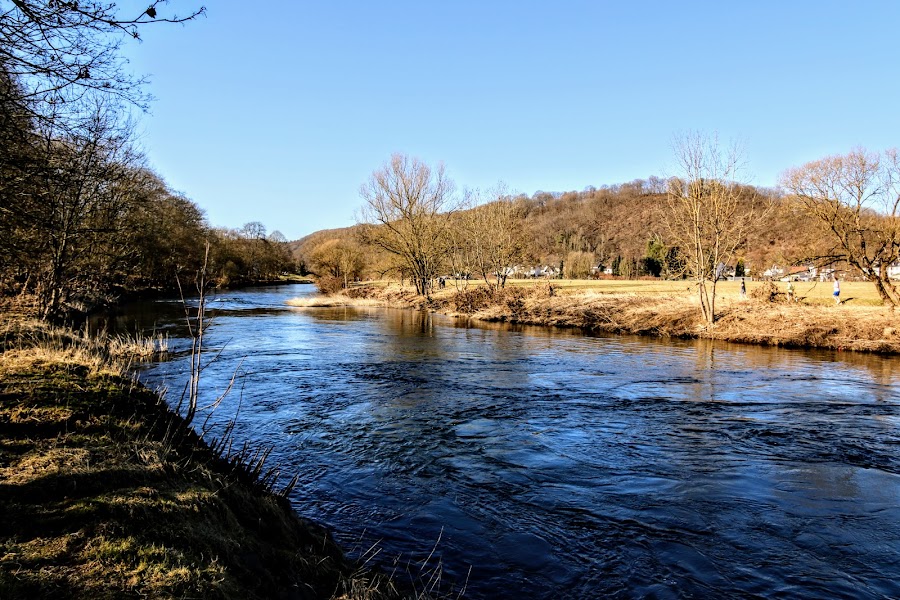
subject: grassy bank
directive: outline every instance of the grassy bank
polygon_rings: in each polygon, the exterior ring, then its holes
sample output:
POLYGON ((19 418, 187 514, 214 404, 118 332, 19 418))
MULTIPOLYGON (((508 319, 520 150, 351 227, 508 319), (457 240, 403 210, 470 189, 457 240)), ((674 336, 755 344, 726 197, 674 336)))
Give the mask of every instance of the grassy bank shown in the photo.
POLYGON ((900 353, 900 321, 897 314, 875 304, 877 297, 861 283, 842 284, 844 303, 836 306, 831 296, 830 284, 797 284, 798 302, 788 302, 784 293, 785 283, 770 289, 762 281, 748 285, 750 298, 742 298, 739 293, 739 282, 724 282, 717 303, 717 323, 710 329, 701 322, 696 299, 688 282, 631 281, 589 282, 585 285, 554 281, 519 285, 493 292, 481 285, 470 285, 464 290, 453 289, 450 284, 427 300, 396 284, 367 286, 351 289, 339 296, 301 299, 291 303, 296 306, 314 306, 360 304, 424 309, 478 320, 582 328, 593 331, 687 338, 704 338, 775 346, 900 353))
POLYGON ((82 337, 30 323, 6 327, 0 359, 0 534, 0 596, 3 600, 45 598, 384 598, 401 596, 383 577, 368 576, 346 559, 324 529, 295 515, 286 499, 265 489, 252 474, 217 455, 152 393, 123 375, 121 357, 127 350, 104 351, 82 337))

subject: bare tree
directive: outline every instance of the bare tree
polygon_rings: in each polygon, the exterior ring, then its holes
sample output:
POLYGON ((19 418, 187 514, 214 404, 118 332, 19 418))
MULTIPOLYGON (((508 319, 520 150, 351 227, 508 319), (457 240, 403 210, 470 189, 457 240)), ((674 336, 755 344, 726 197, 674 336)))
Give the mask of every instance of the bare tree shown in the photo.
POLYGON ((143 106, 147 99, 142 90, 145 79, 131 75, 125 68, 127 62, 120 52, 122 42, 127 39, 139 39, 141 28, 158 23, 182 23, 194 19, 206 11, 201 7, 183 16, 168 14, 163 10, 168 0, 152 0, 147 7, 128 16, 112 2, 52 0, 0 0, 0 65, 15 79, 23 83, 25 99, 41 102, 31 104, 41 116, 46 106, 74 103, 97 92, 143 106))
POLYGON ((101 293, 109 271, 124 253, 118 243, 128 209, 135 190, 134 179, 138 175, 142 157, 134 151, 131 141, 131 126, 121 121, 116 113, 100 102, 91 117, 76 130, 69 130, 64 137, 58 137, 51 125, 43 129, 43 168, 35 173, 32 191, 36 198, 34 213, 28 216, 35 231, 31 269, 39 303, 39 312, 43 318, 53 319, 62 315, 64 304, 81 296, 90 296, 101 293))
POLYGON ((673 241, 682 249, 686 271, 697 283, 700 309, 704 322, 711 326, 715 323, 715 296, 717 282, 720 276, 720 265, 728 264, 745 239, 745 233, 753 217, 751 208, 740 203, 741 186, 738 181, 742 168, 741 151, 733 144, 727 149, 720 146, 716 135, 707 135, 696 132, 677 136, 674 141, 674 152, 681 176, 669 179, 667 199, 668 204, 665 216, 673 241))
POLYGON ((447 178, 442 164, 435 170, 417 159, 395 153, 389 162, 373 173, 369 180, 361 187, 360 194, 366 202, 362 210, 362 221, 375 226, 363 229, 366 241, 380 247, 398 258, 411 275, 418 294, 427 296, 430 292, 430 282, 436 276, 449 247, 448 217, 453 211, 453 182, 447 178))
POLYGON ((321 277, 330 277, 341 281, 340 288, 345 289, 349 287, 350 280, 360 276, 365 268, 366 263, 363 249, 352 239, 333 238, 326 240, 315 247, 310 254, 310 261, 315 273, 321 277))
POLYGON ((204 253, 204 241, 210 237, 209 227, 201 209, 188 199, 170 189, 160 176, 147 169, 142 169, 133 176, 134 196, 126 215, 123 229, 117 236, 126 246, 124 254, 128 262, 125 268, 127 279, 132 285, 163 288, 173 285, 173 274, 180 277, 199 272, 204 253))
POLYGON ((511 271, 524 257, 525 242, 524 229, 524 206, 509 195, 503 183, 486 193, 487 202, 479 205, 483 195, 477 192, 473 196, 476 205, 467 213, 466 224, 470 241, 470 247, 474 254, 476 267, 486 283, 490 284, 490 276, 495 277, 498 288, 505 287, 506 280, 511 271))
POLYGON ((890 281, 887 270, 889 266, 900 258, 900 156, 895 148, 878 155, 859 148, 846 155, 830 156, 787 171, 781 176, 781 185, 797 198, 807 212, 815 217, 829 233, 834 245, 829 254, 818 259, 826 264, 844 260, 864 277, 874 284, 883 303, 895 308, 900 302, 900 295, 895 285, 890 281))
MULTIPOLYGON (((39 203, 33 191, 33 175, 41 166, 41 158, 31 117, 23 107, 22 88, 0 65, 0 200, 0 266, 1 278, 12 275, 28 261, 33 253, 34 223, 30 218, 39 203)), ((7 288, 5 284, 0 286, 0 290, 7 288)))
POLYGON ((447 255, 447 266, 454 277, 454 281, 457 291, 468 288, 471 274, 477 271, 476 266, 476 251, 471 242, 471 217, 468 210, 472 207, 471 193, 466 190, 459 212, 454 213, 449 220, 449 247, 447 255))
POLYGON ((239 233, 243 241, 242 245, 246 259, 246 263, 245 267, 249 275, 252 279, 259 279, 262 274, 262 270, 263 246, 266 240, 266 228, 260 221, 255 221, 244 224, 239 233))
POLYGON ((129 16, 113 2, 61 0, 0 0, 0 197, 0 236, 4 240, 0 246, 0 287, 11 281, 22 291, 36 290, 41 313, 46 319, 59 316, 64 304, 77 296, 99 296, 113 271, 123 276, 123 264, 136 249, 124 247, 130 237, 122 234, 122 221, 137 186, 133 180, 138 160, 120 118, 123 102, 145 107, 144 79, 130 74, 120 50, 125 39, 140 39, 140 31, 154 23, 184 23, 205 12, 202 7, 181 18, 164 10, 168 0, 153 0, 129 16))
POLYGON ((590 277, 592 273, 592 269, 596 266, 596 258, 593 253, 580 251, 572 251, 567 254, 564 263, 563 276, 569 279, 586 279, 590 277))

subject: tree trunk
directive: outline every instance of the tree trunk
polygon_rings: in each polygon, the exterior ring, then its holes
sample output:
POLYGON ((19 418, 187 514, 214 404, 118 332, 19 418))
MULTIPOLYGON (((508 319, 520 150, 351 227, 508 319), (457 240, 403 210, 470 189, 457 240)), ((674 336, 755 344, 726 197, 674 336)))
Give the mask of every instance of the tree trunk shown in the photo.
POLYGON ((872 273, 870 279, 874 284, 883 304, 893 308, 900 304, 900 296, 894 286, 890 282, 885 273, 883 278, 882 273, 876 274, 872 273))
POLYGON ((708 290, 706 286, 706 281, 702 279, 698 281, 698 294, 700 302, 701 314, 704 323, 711 325, 712 323, 712 315, 708 290))

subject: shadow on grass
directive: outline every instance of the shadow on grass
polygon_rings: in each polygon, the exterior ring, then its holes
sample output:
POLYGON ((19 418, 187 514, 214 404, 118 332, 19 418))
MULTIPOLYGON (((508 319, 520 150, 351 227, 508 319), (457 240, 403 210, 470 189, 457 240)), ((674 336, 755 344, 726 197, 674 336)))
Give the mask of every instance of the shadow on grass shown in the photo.
POLYGON ((122 597, 271 598, 321 598, 334 596, 354 570, 325 530, 296 516, 286 500, 243 483, 232 467, 212 452, 148 391, 134 388, 129 381, 68 371, 45 375, 32 373, 0 379, 0 557, 0 598, 118 598, 122 597))

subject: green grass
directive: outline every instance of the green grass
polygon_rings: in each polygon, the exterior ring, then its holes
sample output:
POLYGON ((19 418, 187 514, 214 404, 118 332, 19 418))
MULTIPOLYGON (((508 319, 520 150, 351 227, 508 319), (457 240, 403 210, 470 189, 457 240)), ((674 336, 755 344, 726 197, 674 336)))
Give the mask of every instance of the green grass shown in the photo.
POLYGON ((155 395, 126 379, 70 364, 39 363, 26 368, 4 369, 0 378, 0 550, 0 597, 5 600, 43 598, 274 598, 290 592, 325 598, 346 587, 354 569, 324 530, 297 517, 284 499, 266 494, 234 478, 222 462, 193 434, 167 436, 179 423, 155 395))

